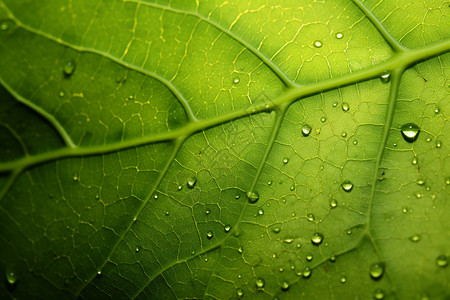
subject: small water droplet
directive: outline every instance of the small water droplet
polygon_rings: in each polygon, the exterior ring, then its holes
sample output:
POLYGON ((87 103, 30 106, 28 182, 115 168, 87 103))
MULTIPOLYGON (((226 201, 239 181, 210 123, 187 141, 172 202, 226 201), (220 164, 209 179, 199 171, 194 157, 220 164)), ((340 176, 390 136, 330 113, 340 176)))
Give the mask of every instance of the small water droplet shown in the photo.
POLYGON ((351 182, 347 180, 348 181, 344 181, 341 185, 341 187, 345 192, 349 192, 353 189, 353 185, 352 182, 351 182))
POLYGON ((346 283, 347 279, 345 275, 342 275, 340 279, 340 281, 342 284, 346 283))
POLYGON ((102 273, 101 269, 97 269, 97 276, 100 276, 102 273))
POLYGON ((191 255, 195 255, 196 252, 193 250, 192 252, 191 250, 191 255))
POLYGON ((336 199, 331 199, 330 202, 330 207, 332 208, 336 208, 338 204, 338 203, 336 199))
POLYGON ((210 209, 206 209, 205 212, 206 215, 209 215, 210 213, 210 209))
POLYGON ((182 185, 178 185, 177 188, 178 191, 181 191, 183 187, 182 185))
POLYGON ((259 195, 256 191, 254 192, 249 191, 248 193, 247 191, 247 197, 249 202, 252 203, 256 203, 259 199, 259 195))
POLYGON ((353 142, 354 145, 357 145, 358 144, 358 140, 355 139, 353 142))
POLYGON ((75 69, 75 62, 72 60, 68 61, 67 61, 63 67, 63 71, 66 76, 71 76, 73 73, 75 69))
POLYGON ((312 244, 317 246, 321 244, 323 240, 323 235, 319 233, 315 233, 311 239, 312 244))
POLYGON ((419 242, 421 240, 421 236, 418 234, 414 234, 414 235, 410 237, 410 240, 413 242, 419 242))
POLYGON ((401 128, 401 133, 403 137, 405 140, 406 141, 410 143, 414 142, 418 137, 420 132, 420 128, 416 124, 412 123, 406 123, 408 124, 404 124, 401 128))
POLYGON ((279 269, 279 272, 283 272, 284 270, 281 266, 279 269))
POLYGON ((383 276, 385 267, 384 264, 385 263, 380 262, 379 263, 375 263, 370 266, 369 270, 369 274, 371 278, 377 280, 381 278, 383 276))
POLYGON ((165 213, 166 216, 169 216, 170 214, 169 210, 168 212, 167 210, 165 213))
POLYGON ((309 125, 305 124, 304 126, 303 124, 301 131, 302 131, 302 135, 306 137, 310 135, 312 129, 309 125))
POLYGON ((351 231, 350 229, 346 231, 347 235, 351 235, 352 233, 352 229, 351 231))
POLYGON ((264 213, 263 209, 259 209, 258 211, 258 215, 263 215, 264 213))
POLYGON ((442 141, 438 140, 436 140, 436 146, 437 148, 441 148, 442 146, 442 141))
POLYGON ((423 197, 423 194, 419 192, 418 191, 415 195, 417 199, 419 199, 423 197))
POLYGON ((281 228, 277 226, 270 229, 273 231, 271 232, 278 233, 281 231, 281 228))
POLYGON ((238 249, 239 254, 240 253, 243 253, 243 248, 241 245, 238 249))
POLYGON ((288 282, 284 281, 283 282, 281 285, 281 288, 283 291, 287 291, 290 287, 288 282))
POLYGON ((323 46, 323 44, 320 40, 316 40, 315 42, 314 40, 314 46, 317 48, 319 48, 323 46))
POLYGON ((239 199, 240 197, 240 195, 236 195, 235 198, 235 199, 239 199))
POLYGON ((288 158, 284 158, 283 161, 284 164, 286 164, 290 161, 289 160, 288 158))
POLYGON ((342 132, 341 135, 343 138, 347 137, 347 133, 346 132, 342 132))
POLYGON ((331 261, 329 262, 335 262, 336 260, 336 256, 333 254, 331 255, 329 260, 331 261))
POLYGON ((384 299, 384 294, 383 290, 379 289, 376 289, 373 294, 373 298, 377 300, 381 300, 384 299))
POLYGON ((260 289, 264 288, 265 283, 264 279, 260 278, 257 278, 255 283, 257 288, 260 289))
POLYGON ((14 285, 17 281, 18 279, 16 270, 11 266, 7 266, 5 272, 7 282, 11 285, 14 285))
POLYGON ((425 184, 425 180, 422 178, 418 178, 416 182, 417 184, 421 186, 425 184))
POLYGON ((234 84, 238 84, 240 82, 240 78, 239 77, 235 77, 234 76, 233 81, 234 84))
POLYGON ((136 247, 135 250, 136 253, 140 251, 139 247, 136 247))
POLYGON ((324 116, 323 117, 322 116, 320 120, 322 123, 326 122, 327 118, 324 116))
POLYGON ((381 74, 380 79, 382 83, 388 83, 390 80, 391 76, 389 72, 383 72, 385 73, 381 74))
POLYGON ((417 155, 413 157, 411 162, 412 162, 413 165, 416 165, 418 162, 418 156, 417 155))
POLYGON ((209 230, 206 235, 208 239, 211 239, 213 236, 213 231, 211 230, 209 230))
POLYGON ((296 246, 297 248, 301 248, 301 244, 299 243, 297 243, 296 246))
POLYGON ((9 30, 8 29, 9 27, 7 21, 3 21, 0 25, 0 29, 3 31, 9 30))
POLYGON ((311 213, 307 215, 307 220, 312 222, 313 221, 315 220, 315 216, 311 213))
POLYGON ((65 94, 64 91, 60 91, 58 95, 60 96, 58 97, 62 97, 60 98, 64 97, 65 94))
POLYGON ((408 208, 405 206, 402 207, 402 211, 405 215, 408 211, 408 208))
POLYGON ((339 32, 337 33, 335 34, 337 35, 335 35, 337 39, 342 39, 343 37, 343 33, 339 32))
POLYGON ((153 197, 156 201, 158 199, 158 195, 155 193, 153 197))
POLYGON ((436 258, 436 262, 437 266, 442 267, 446 267, 448 264, 448 257, 445 255, 440 255, 436 258))
POLYGON ((308 278, 311 276, 312 272, 313 271, 309 268, 307 267, 303 270, 302 274, 303 278, 307 279, 308 278))
POLYGON ((189 189, 193 189, 195 186, 197 182, 197 178, 195 177, 190 177, 187 181, 187 186, 189 189))
POLYGON ((450 177, 447 177, 445 180, 446 185, 450 185, 450 177))
POLYGON ((306 260, 308 261, 312 261, 313 257, 314 256, 310 253, 309 252, 306 256, 306 260))
POLYGON ((231 229, 231 225, 228 224, 224 226, 224 230, 225 232, 229 232, 231 229))
POLYGON ((282 241, 285 243, 290 244, 295 240, 289 238, 282 241))
POLYGON ((239 298, 243 297, 244 293, 242 289, 238 288, 236 291, 237 295, 239 298))
POLYGON ((435 114, 439 114, 440 110, 439 106, 438 108, 437 106, 434 111, 435 114))
POLYGON ((78 181, 79 179, 78 173, 74 173, 72 178, 74 181, 78 181))
POLYGON ((345 112, 349 111, 350 107, 350 106, 347 102, 343 102, 342 105, 342 110, 345 112))

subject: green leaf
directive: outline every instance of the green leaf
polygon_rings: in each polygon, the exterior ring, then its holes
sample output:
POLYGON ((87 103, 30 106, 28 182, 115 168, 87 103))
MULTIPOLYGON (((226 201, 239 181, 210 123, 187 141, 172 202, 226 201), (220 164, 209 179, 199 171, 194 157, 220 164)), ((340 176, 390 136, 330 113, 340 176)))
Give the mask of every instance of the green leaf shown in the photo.
POLYGON ((3 279, 0 297, 17 299, 106 298, 195 299, 203 298, 292 299, 445 299, 449 298, 450 218, 450 157, 449 153, 450 105, 450 6, 445 0, 349 1, 211 1, 89 0, 67 1, 0 0, 0 261, 3 279))

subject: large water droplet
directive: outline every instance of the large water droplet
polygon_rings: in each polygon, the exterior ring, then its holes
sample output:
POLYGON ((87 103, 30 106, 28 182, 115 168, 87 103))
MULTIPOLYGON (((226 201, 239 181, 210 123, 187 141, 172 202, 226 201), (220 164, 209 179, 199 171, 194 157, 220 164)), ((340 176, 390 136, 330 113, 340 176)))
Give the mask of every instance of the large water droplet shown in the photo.
POLYGON ((381 74, 380 79, 382 83, 388 83, 390 80, 391 76, 389 72, 383 72, 385 73, 381 74))
POLYGON ((197 182, 197 178, 195 177, 190 177, 189 179, 188 177, 187 183, 188 184, 186 184, 189 189, 193 189, 195 186, 197 182))
POLYGON ((311 241, 313 245, 317 245, 317 246, 321 244, 323 240, 323 235, 319 233, 315 233, 311 239, 311 241))
POLYGON ((303 124, 302 131, 302 135, 306 137, 310 135, 312 129, 309 125, 305 124, 304 126, 303 124))
POLYGON ((7 266, 5 272, 7 282, 11 285, 14 285, 17 281, 18 279, 16 271, 12 266, 7 266))
POLYGON ((436 258, 436 262, 437 266, 442 267, 446 267, 448 264, 448 257, 445 255, 440 255, 436 258))
POLYGON ((288 282, 287 281, 283 281, 282 285, 281 283, 281 288, 283 291, 287 291, 290 287, 288 282))
POLYGON ((243 297, 244 293, 242 289, 238 288, 236 291, 237 295, 239 298, 243 297))
POLYGON ((229 232, 231 229, 231 225, 228 224, 224 226, 224 230, 225 232, 229 232))
POLYGON ((306 267, 303 271, 302 274, 303 278, 307 278, 306 279, 310 277, 312 273, 312 270, 310 268, 306 267))
POLYGON ((264 288, 265 283, 264 279, 260 278, 258 278, 255 283, 257 288, 260 289, 264 288))
POLYGON ((401 128, 401 133, 403 137, 405 140, 406 141, 410 143, 414 142, 418 137, 420 132, 420 128, 416 124, 412 123, 406 123, 408 124, 404 124, 401 128))
POLYGON ((350 106, 347 102, 343 102, 345 103, 342 103, 342 110, 346 112, 349 111, 350 107, 350 106))
POLYGON ((336 208, 338 204, 336 199, 331 199, 330 202, 330 207, 332 208, 336 208))
POLYGON ((376 280, 381 278, 383 276, 385 267, 384 268, 384 263, 380 262, 379 263, 375 263, 370 266, 369 271, 370 277, 376 280))
POLYGON ((249 192, 251 191, 247 192, 247 197, 250 203, 256 203, 259 199, 259 195, 256 191, 254 192, 249 192))
POLYGON ((317 48, 319 48, 323 46, 323 45, 322 41, 318 40, 317 40, 315 41, 314 42, 314 46, 317 48))
POLYGON ((353 188, 353 186, 352 182, 351 182, 347 180, 348 181, 344 181, 341 185, 342 189, 346 192, 350 192, 353 188))
POLYGON ((72 60, 66 62, 63 68, 63 71, 66 76, 71 76, 73 73, 75 69, 75 62, 72 60))
POLYGON ((213 236, 214 235, 212 230, 209 230, 206 235, 208 239, 211 239, 213 236))
POLYGON ((373 294, 373 298, 377 300, 381 300, 384 299, 384 294, 383 290, 379 289, 376 289, 373 294))
POLYGON ((308 261, 312 261, 313 257, 314 256, 310 253, 309 252, 306 256, 306 260, 308 261))

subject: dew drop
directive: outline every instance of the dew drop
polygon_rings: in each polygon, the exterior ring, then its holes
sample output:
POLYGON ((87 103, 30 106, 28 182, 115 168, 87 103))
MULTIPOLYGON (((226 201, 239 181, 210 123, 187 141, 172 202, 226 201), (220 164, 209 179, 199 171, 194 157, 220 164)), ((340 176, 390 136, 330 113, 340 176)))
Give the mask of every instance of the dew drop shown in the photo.
POLYGON ((4 31, 8 30, 9 27, 6 21, 4 21, 0 24, 0 28, 3 32, 4 31))
POLYGON ((434 111, 436 113, 434 114, 439 114, 440 110, 439 107, 436 107, 434 111))
POLYGON ((330 202, 330 207, 332 208, 336 208, 338 204, 336 199, 331 199, 330 202))
POLYGON ((332 262, 335 262, 336 260, 336 256, 333 254, 332 254, 329 259, 331 263, 332 262))
POLYGON ((281 266, 279 269, 279 272, 283 272, 284 270, 281 266))
POLYGON ((178 191, 181 191, 183 187, 182 185, 178 185, 177 188, 178 191))
POLYGON ((344 181, 341 185, 341 187, 345 192, 349 192, 353 189, 353 185, 352 182, 351 182, 347 180, 348 181, 344 181))
POLYGON ((287 291, 290 287, 289 283, 285 281, 283 281, 282 285, 281 283, 281 288, 283 291, 287 291))
POLYGON ((422 178, 418 178, 416 182, 417 184, 421 186, 425 184, 425 180, 422 178))
POLYGON ((342 275, 340 279, 340 281, 342 284, 346 283, 347 279, 345 275, 342 275))
POLYGON ((410 237, 410 240, 413 242, 419 242, 421 240, 421 236, 418 234, 414 234, 414 235, 410 237))
POLYGON ((166 216, 169 216, 170 214, 169 210, 168 212, 167 210, 165 213, 166 216))
POLYGON ((243 253, 243 248, 241 245, 238 249, 239 254, 240 253, 243 253))
POLYGON ((301 128, 302 134, 305 138, 306 137, 310 135, 312 129, 309 125, 305 124, 304 126, 303 124, 302 130, 301 128))
POLYGON ((235 199, 239 199, 240 197, 240 195, 236 195, 235 198, 235 199))
POLYGON ((239 298, 243 297, 244 293, 242 289, 238 288, 236 291, 237 295, 239 298))
POLYGON ((224 226, 224 230, 225 232, 229 232, 231 229, 231 225, 228 224, 224 226))
POLYGON ((324 116, 322 117, 320 118, 322 119, 320 119, 322 123, 326 122, 327 118, 324 116))
POLYGON ((448 257, 445 255, 440 255, 436 258, 436 262, 437 266, 442 267, 446 267, 448 264, 448 257))
POLYGON ((187 182, 187 186, 189 189, 193 189, 195 186, 197 182, 197 178, 195 177, 192 177, 188 178, 187 182))
POLYGON ((306 256, 306 260, 308 261, 312 261, 313 257, 314 256, 310 253, 309 252, 306 256))
POLYGON ((339 32, 337 33, 335 34, 337 35, 335 35, 337 39, 342 39, 343 37, 343 33, 339 32))
POLYGON ((282 230, 281 229, 280 227, 275 227, 271 228, 272 232, 277 233, 278 233, 282 230))
POLYGON ((282 241, 287 244, 291 244, 294 240, 289 238, 282 241))
POLYGON ((416 165, 418 162, 418 156, 414 156, 412 159, 411 163, 414 165, 416 165))
POLYGON ((212 230, 209 230, 206 235, 208 239, 211 239, 213 236, 214 235, 212 230))
POLYGON ((14 285, 17 281, 18 280, 17 276, 17 272, 11 266, 7 266, 5 272, 7 282, 11 285, 14 285))
POLYGON ((321 244, 323 240, 323 235, 319 233, 315 233, 311 239, 312 244, 317 246, 321 244))
POLYGON ((297 243, 296 246, 297 248, 301 248, 301 244, 299 243, 297 243))
POLYGON ((156 201, 158 199, 158 195, 155 193, 153 197, 156 201))
POLYGON ((347 133, 346 132, 342 132, 341 135, 343 138, 347 137, 347 133))
POLYGON ((75 62, 72 60, 66 62, 63 68, 63 71, 66 76, 71 76, 73 74, 75 67, 75 62))
POLYGON ((390 73, 388 72, 383 72, 385 73, 381 74, 380 79, 382 83, 387 83, 389 82, 391 77, 390 78, 390 73))
POLYGON ((97 276, 100 276, 102 273, 101 269, 97 269, 97 276))
POLYGON ((441 148, 442 146, 442 141, 438 140, 436 140, 436 146, 437 148, 441 148))
POLYGON ((332 106, 335 107, 337 107, 338 103, 336 102, 334 102, 332 106))
POLYGON ((206 209, 205 212, 206 215, 209 215, 210 213, 210 209, 206 209))
POLYGON ((249 202, 252 203, 256 203, 259 199, 259 194, 256 192, 249 192, 251 191, 247 192, 247 197, 249 202))
POLYGON ((316 48, 320 48, 324 45, 323 44, 320 40, 316 40, 315 42, 314 40, 314 45, 316 48))
POLYGON ((289 160, 288 158, 284 158, 283 161, 284 164, 286 164, 290 161, 289 160))
POLYGON ((377 300, 381 300, 384 299, 384 294, 383 290, 379 289, 376 289, 373 294, 373 298, 377 300))
POLYGON ((315 220, 315 216, 311 213, 307 215, 307 216, 308 221, 312 221, 311 222, 315 220))
POLYGON ((259 209, 258 211, 258 215, 263 215, 264 213, 263 209, 259 209))
POLYGON ((306 267, 303 271, 302 274, 303 278, 307 278, 306 279, 310 277, 312 273, 312 270, 310 268, 306 267))
POLYGON ((79 179, 78 173, 74 173, 72 178, 74 181, 78 181, 79 179))
POLYGON ((402 207, 402 211, 405 215, 408 211, 408 208, 405 206, 402 207))
POLYGON ((58 95, 60 96, 58 97, 62 97, 61 98, 65 96, 65 93, 62 91, 60 91, 58 95))
POLYGON ((238 84, 240 82, 240 78, 239 77, 235 77, 233 80, 234 85, 235 84, 238 84))
POLYGON ((350 106, 347 102, 343 102, 342 105, 342 110, 345 112, 349 111, 350 107, 350 106))
POLYGON ((450 177, 447 177, 445 180, 446 185, 450 185, 450 177))
POLYGON ((370 266, 369 270, 369 274, 371 278, 377 280, 381 278, 383 276, 385 267, 384 268, 384 263, 380 262, 379 263, 375 263, 370 266))
POLYGON ((265 283, 264 279, 260 278, 258 278, 255 283, 257 288, 260 289, 264 288, 265 283))
POLYGON ((354 145, 357 145, 358 144, 358 140, 355 139, 353 142, 354 145))
POLYGON ((420 128, 416 124, 412 123, 406 123, 408 124, 404 124, 401 128, 401 133, 403 137, 407 142, 411 143, 417 140, 418 136, 420 132, 420 128))
POLYGON ((137 253, 140 251, 139 247, 136 247, 135 250, 136 254, 137 253))

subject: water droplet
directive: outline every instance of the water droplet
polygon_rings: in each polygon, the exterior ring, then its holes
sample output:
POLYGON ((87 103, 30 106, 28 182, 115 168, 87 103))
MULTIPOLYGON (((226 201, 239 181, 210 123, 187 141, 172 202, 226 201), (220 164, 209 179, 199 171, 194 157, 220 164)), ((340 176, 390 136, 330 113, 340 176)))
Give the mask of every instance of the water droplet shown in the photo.
POLYGON ((4 21, 0 24, 0 28, 3 32, 4 31, 8 30, 9 27, 7 22, 5 21, 4 21))
POLYGON ((290 287, 288 282, 284 281, 283 282, 281 285, 281 288, 283 291, 287 291, 290 287))
POLYGON ((242 289, 238 288, 236 291, 237 295, 239 298, 243 297, 244 293, 242 289))
POLYGON ((422 178, 418 178, 416 182, 417 184, 421 186, 425 184, 425 180, 422 178))
POLYGON ((296 246, 297 248, 301 248, 301 244, 299 243, 297 243, 296 246))
POLYGON ((412 159, 412 161, 411 161, 413 165, 416 165, 418 162, 418 156, 414 156, 412 159))
POLYGON ((377 300, 381 300, 384 299, 384 294, 383 290, 379 289, 376 289, 373 294, 373 298, 377 300))
POLYGON ((341 187, 345 192, 349 192, 353 189, 353 185, 352 182, 351 182, 347 180, 348 181, 344 181, 341 185, 341 187))
POLYGON ((405 206, 402 207, 402 212, 406 214, 408 212, 408 208, 405 206))
POLYGON ((385 267, 384 268, 384 263, 380 262, 379 263, 375 263, 371 265, 369 269, 369 273, 371 278, 377 280, 381 278, 383 276, 385 267))
POLYGON ((308 261, 312 261, 313 257, 314 256, 310 253, 309 252, 306 256, 306 260, 308 261))
POLYGON ((337 39, 342 39, 343 37, 343 33, 339 32, 337 33, 335 34, 337 35, 335 35, 337 39))
POLYGON ((404 124, 401 128, 401 133, 403 137, 407 142, 411 143, 417 140, 418 136, 420 132, 420 128, 416 124, 412 123, 406 123, 408 124, 404 124))
POLYGON ((235 77, 234 76, 233 81, 234 84, 238 84, 240 82, 240 78, 239 77, 235 77))
POLYGON ((240 253, 243 253, 243 248, 241 245, 238 249, 239 254, 240 253))
POLYGON ((62 97, 60 98, 64 97, 65 93, 62 91, 60 91, 58 95, 60 96, 58 97, 62 97))
POLYGON ((14 285, 17 281, 18 280, 17 273, 13 267, 11 266, 7 266, 5 272, 7 282, 11 285, 14 285))
POLYGON ((347 133, 346 132, 342 132, 341 135, 344 139, 347 135, 347 133))
POLYGON ((158 195, 155 193, 153 197, 156 201, 158 199, 158 195))
POLYGON ((354 145, 357 145, 358 144, 358 140, 355 139, 353 142, 354 145))
POLYGON ((72 178, 74 181, 78 181, 79 179, 78 173, 74 173, 72 178))
POLYGON ((308 221, 312 221, 311 222, 315 220, 315 216, 311 213, 307 215, 307 216, 308 221))
POLYGON ((289 238, 282 241, 285 243, 290 244, 295 240, 289 238))
POLYGON ((349 111, 350 107, 350 106, 347 102, 343 102, 342 105, 342 110, 345 112, 349 111))
POLYGON ((440 255, 436 258, 436 262, 437 266, 442 267, 446 267, 448 264, 448 257, 445 255, 440 255))
POLYGON ((331 255, 329 260, 331 261, 329 262, 335 262, 336 260, 336 256, 333 254, 331 255))
POLYGON ((257 288, 260 289, 264 288, 265 283, 264 279, 260 278, 258 278, 255 283, 257 288))
POLYGON ((100 198, 99 194, 96 194, 95 198, 98 200, 99 198, 100 200, 100 198))
POLYGON ((211 239, 213 236, 213 231, 211 230, 209 230, 206 235, 208 239, 211 239))
POLYGON ((166 216, 169 216, 170 214, 169 210, 168 212, 167 210, 165 213, 166 216))
POLYGON ((415 195, 417 199, 419 199, 423 197, 423 194, 419 192, 418 191, 415 195))
POLYGON ((347 279, 345 275, 342 275, 340 279, 340 281, 342 284, 346 283, 347 279))
POLYGON ((197 182, 197 178, 195 177, 190 177, 187 181, 187 186, 189 189, 193 189, 195 186, 197 182))
POLYGON ((97 269, 97 276, 100 276, 102 273, 101 269, 97 269))
POLYGON ((437 148, 441 148, 442 146, 442 141, 438 140, 436 140, 436 146, 437 148))
POLYGON ((193 251, 195 250, 191 251, 191 255, 195 255, 195 251, 193 251))
POLYGON ((258 211, 258 215, 263 215, 264 213, 263 209, 259 209, 258 211))
POLYGON ((450 177, 447 177, 445 180, 446 185, 450 185, 450 177))
POLYGON ((231 229, 231 225, 228 224, 224 226, 224 230, 225 232, 229 232, 231 229))
POLYGON ((391 77, 390 78, 390 73, 388 72, 383 72, 385 73, 381 74, 380 79, 382 83, 387 83, 389 82, 391 77))
POLYGON ((240 195, 236 195, 235 198, 235 199, 239 199, 240 197, 240 195))
POLYGON ((180 191, 182 190, 183 186, 182 185, 178 185, 177 190, 180 191))
POLYGON ((140 251, 139 247, 136 247, 135 250, 136 254, 137 253, 140 251))
POLYGON ((210 213, 210 209, 206 209, 205 211, 206 215, 209 215, 210 213))
POLYGON ((352 233, 352 229, 351 231, 350 229, 346 231, 347 235, 351 235, 352 233))
POLYGON ((63 68, 63 71, 66 76, 71 76, 73 74, 75 67, 75 62, 72 60, 66 62, 63 68))
POLYGON ((318 48, 322 47, 323 43, 319 40, 315 40, 317 41, 314 41, 314 45, 317 49, 318 48))
POLYGON ((290 161, 289 160, 288 158, 284 158, 283 161, 284 164, 286 164, 290 161))
POLYGON ((330 207, 332 208, 336 208, 338 204, 336 199, 331 199, 330 202, 330 207))
POLYGON ((320 119, 322 123, 326 122, 327 118, 324 116, 322 117, 320 118, 322 119, 320 119))
POLYGON ((303 278, 307 278, 306 279, 310 277, 312 273, 312 270, 310 268, 306 267, 303 271, 302 274, 303 278))
POLYGON ((413 242, 419 242, 421 240, 421 236, 418 234, 414 234, 414 235, 410 237, 410 240, 413 242))
POLYGON ((305 124, 305 126, 304 124, 301 130, 302 130, 302 135, 306 137, 310 135, 312 129, 309 125, 305 124))
POLYGON ((256 192, 249 192, 251 191, 247 192, 247 197, 250 203, 256 203, 259 199, 259 194, 256 192))
POLYGON ((312 244, 317 246, 321 244, 323 240, 323 235, 319 233, 315 233, 311 239, 312 244))
POLYGON ((440 110, 439 107, 436 107, 434 111, 436 113, 434 114, 439 114, 440 110))
POLYGON ((281 266, 279 269, 279 272, 283 272, 284 270, 281 266))

